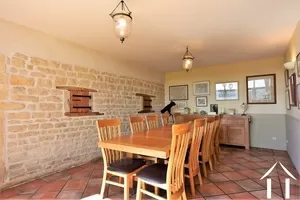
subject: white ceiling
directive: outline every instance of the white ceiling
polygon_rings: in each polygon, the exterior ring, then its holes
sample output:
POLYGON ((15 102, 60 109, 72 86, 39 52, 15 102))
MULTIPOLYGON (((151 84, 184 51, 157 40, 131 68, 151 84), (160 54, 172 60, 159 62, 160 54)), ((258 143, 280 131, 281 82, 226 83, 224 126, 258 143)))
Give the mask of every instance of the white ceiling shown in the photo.
POLYGON ((282 56, 285 50, 300 17, 300 0, 175 0, 125 0, 133 15, 133 29, 131 35, 122 45, 114 33, 112 20, 109 14, 119 2, 119 0, 0 0, 0 17, 34 29, 42 31, 94 49, 119 59, 135 62, 142 66, 150 67, 163 71, 174 71, 181 70, 181 59, 185 51, 187 44, 195 58, 194 67, 236 62, 246 60, 266 58, 274 56, 282 56))

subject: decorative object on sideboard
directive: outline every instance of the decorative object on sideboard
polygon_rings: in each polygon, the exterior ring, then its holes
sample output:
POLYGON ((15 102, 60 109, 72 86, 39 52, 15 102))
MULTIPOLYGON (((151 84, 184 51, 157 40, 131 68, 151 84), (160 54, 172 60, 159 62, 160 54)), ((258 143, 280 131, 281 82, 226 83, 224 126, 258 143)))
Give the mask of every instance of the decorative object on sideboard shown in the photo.
POLYGON ((169 100, 188 100, 188 85, 175 85, 173 86, 169 86, 169 100))
POLYGON ((192 67, 194 58, 190 52, 189 53, 188 47, 187 45, 186 50, 186 51, 182 59, 183 68, 186 70, 187 73, 192 67))
POLYGON ((210 82, 208 81, 197 81, 199 82, 194 82, 193 84, 193 88, 194 94, 195 96, 200 95, 198 96, 203 95, 209 95, 210 93, 210 82))
POLYGON ((198 96, 200 97, 196 97, 196 106, 199 107, 207 107, 208 105, 208 101, 206 96, 198 96))
POLYGON ((266 74, 262 75, 246 76, 246 84, 247 90, 246 88, 247 96, 247 104, 276 104, 276 74, 266 74))
POLYGON ((291 61, 284 63, 284 65, 285 69, 289 70, 293 70, 295 67, 295 62, 291 61))
POLYGON ((300 53, 298 53, 298 55, 296 57, 296 64, 297 72, 297 76, 300 77, 300 53))
POLYGON ((300 111, 300 83, 298 84, 297 85, 297 96, 298 108, 300 111))
POLYGON ((200 115, 207 115, 207 112, 203 110, 201 112, 200 110, 200 115))
POLYGON ((217 102, 219 100, 238 100, 239 98, 238 86, 238 82, 224 82, 222 83, 216 83, 215 87, 216 89, 216 98, 217 102))
POLYGON ((150 98, 155 98, 155 96, 151 95, 143 94, 139 93, 136 93, 136 96, 140 96, 143 97, 143 109, 137 113, 149 113, 156 112, 152 110, 152 99, 150 98))
POLYGON ((65 116, 80 116, 99 115, 103 115, 103 113, 96 112, 92 112, 92 106, 90 100, 93 97, 88 93, 93 92, 97 92, 97 90, 84 88, 75 87, 67 86, 57 86, 56 89, 68 90, 70 94, 68 102, 68 106, 64 107, 69 107, 69 111, 65 112, 65 116))
POLYGON ((246 116, 245 112, 248 110, 248 105, 246 103, 242 103, 241 105, 242 111, 243 111, 241 115, 244 116, 246 116))
POLYGON ((214 113, 218 114, 218 104, 210 104, 210 112, 216 112, 214 113))
POLYGON ((184 114, 190 114, 191 113, 191 109, 189 107, 185 107, 184 110, 184 114))
POLYGON ((225 108, 224 107, 220 107, 219 111, 220 109, 220 113, 218 114, 225 114, 225 108))
POLYGON ((286 87, 289 87, 289 71, 287 68, 284 73, 285 79, 285 83, 286 87))
POLYGON ((231 108, 233 109, 228 109, 228 115, 235 115, 235 109, 231 108))
POLYGON ((170 101, 170 103, 164 107, 161 111, 162 114, 166 112, 170 113, 169 114, 169 115, 173 115, 171 113, 171 108, 174 106, 176 106, 176 103, 174 101, 170 101))
POLYGON ((290 97, 289 89, 286 89, 285 94, 285 98, 286 108, 287 110, 291 110, 290 97))
POLYGON ((112 18, 114 22, 114 27, 115 33, 118 38, 120 38, 121 43, 123 43, 126 38, 130 36, 132 25, 132 19, 131 12, 124 1, 122 0, 121 0, 114 10, 112 11, 110 15, 112 18), (120 8, 122 8, 118 11, 116 10, 120 8))
POLYGON ((291 96, 290 100, 291 106, 295 106, 297 105, 297 101, 296 92, 297 92, 296 85, 296 75, 294 72, 290 77, 290 98, 291 96))

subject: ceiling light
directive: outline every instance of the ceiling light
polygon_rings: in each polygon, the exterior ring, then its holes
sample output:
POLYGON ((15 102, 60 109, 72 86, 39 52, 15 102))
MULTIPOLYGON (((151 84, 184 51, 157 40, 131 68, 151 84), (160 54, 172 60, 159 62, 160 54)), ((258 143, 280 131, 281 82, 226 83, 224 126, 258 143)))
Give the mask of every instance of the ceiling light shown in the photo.
POLYGON ((284 63, 284 67, 289 70, 295 69, 294 68, 294 64, 296 64, 292 61, 284 63))
POLYGON ((188 51, 188 47, 186 47, 186 51, 184 55, 182 60, 183 62, 183 67, 187 72, 192 68, 194 56, 193 58, 192 54, 188 51))
POLYGON ((117 37, 121 39, 119 40, 123 43, 125 39, 125 38, 129 37, 130 33, 131 33, 132 23, 131 11, 129 10, 127 6, 123 0, 121 0, 114 10, 112 12, 110 15, 112 18, 114 22, 114 29, 117 37), (115 10, 118 8, 120 7, 122 8, 118 11, 115 10))

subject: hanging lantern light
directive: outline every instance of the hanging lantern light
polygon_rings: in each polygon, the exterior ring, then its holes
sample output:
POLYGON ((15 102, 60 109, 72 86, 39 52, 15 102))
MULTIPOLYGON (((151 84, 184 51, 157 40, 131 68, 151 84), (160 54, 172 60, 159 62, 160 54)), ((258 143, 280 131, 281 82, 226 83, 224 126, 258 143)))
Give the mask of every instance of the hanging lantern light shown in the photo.
POLYGON ((188 47, 186 47, 186 51, 184 55, 182 60, 183 62, 183 67, 187 72, 192 68, 193 60, 194 58, 190 52, 189 53, 188 47))
POLYGON ((114 22, 114 29, 117 37, 121 39, 119 40, 123 43, 126 38, 129 37, 130 33, 131 33, 132 23, 131 11, 129 10, 127 6, 123 0, 121 0, 114 10, 112 12, 110 15, 112 18, 114 22), (121 7, 121 9, 120 11, 116 11, 117 7, 121 7))

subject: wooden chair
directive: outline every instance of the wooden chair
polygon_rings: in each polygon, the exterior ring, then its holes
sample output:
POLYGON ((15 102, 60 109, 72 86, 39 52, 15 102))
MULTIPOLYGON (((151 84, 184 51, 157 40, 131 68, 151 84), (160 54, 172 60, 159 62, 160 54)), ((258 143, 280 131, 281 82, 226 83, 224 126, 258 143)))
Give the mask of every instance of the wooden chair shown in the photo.
POLYGON ((166 190, 168 200, 178 199, 180 198, 185 200, 187 199, 184 184, 184 161, 188 146, 190 138, 191 122, 183 124, 176 124, 172 126, 172 139, 170 153, 169 161, 168 165, 160 163, 153 164, 146 167, 137 174, 138 181, 136 197, 137 200, 141 200, 143 193, 153 198, 161 200, 161 199, 165 199, 151 192, 146 190, 145 184, 147 184, 166 190))
MULTIPOLYGON (((145 126, 144 121, 145 123, 145 117, 143 116, 133 116, 129 117, 131 132, 133 134, 137 132, 140 132, 145 131, 145 126)), ((134 155, 134 157, 142 158, 146 160, 153 161, 155 163, 159 162, 157 161, 159 160, 155 157, 146 156, 138 155, 134 155)))
POLYGON ((174 116, 174 121, 176 122, 173 122, 179 124, 180 123, 184 123, 184 119, 181 113, 175 113, 173 114, 174 116))
POLYGON ((221 152, 220 143, 220 139, 221 125, 222 117, 224 116, 220 115, 220 119, 218 125, 217 124, 217 129, 215 139, 215 149, 217 160, 219 160, 219 156, 221 152))
POLYGON ((213 117, 208 117, 207 119, 206 117, 207 123, 205 133, 203 138, 203 142, 201 146, 201 150, 199 154, 201 157, 200 162, 202 165, 204 176, 207 177, 207 170, 206 165, 208 161, 211 170, 213 170, 212 161, 211 151, 212 139, 213 133, 215 129, 215 118, 213 117))
POLYGON ((161 120, 162 126, 167 126, 165 125, 171 124, 170 116, 171 117, 169 114, 162 114, 161 116, 161 120))
POLYGON ((192 196, 194 197, 195 195, 195 190, 194 177, 198 175, 199 182, 201 186, 202 184, 202 179, 199 166, 199 155, 200 147, 202 140, 202 138, 205 132, 207 121, 207 120, 203 118, 204 119, 198 119, 194 120, 194 124, 193 131, 191 146, 188 151, 186 156, 185 163, 184 167, 187 168, 187 169, 185 173, 185 177, 189 178, 192 196))
MULTIPOLYGON (((220 129, 219 129, 221 121, 221 117, 220 116, 216 116, 215 119, 215 129, 212 137, 211 152, 211 156, 213 157, 214 161, 214 163, 217 163, 217 157, 218 151, 217 153, 216 146, 217 148, 216 140, 218 140, 217 142, 219 143, 219 135, 220 129)), ((219 149, 219 145, 218 143, 218 147, 219 149)))
MULTIPOLYGON (((143 167, 147 163, 142 159, 126 158, 122 152, 114 150, 109 149, 101 148, 104 164, 104 170, 101 190, 100 195, 100 199, 103 199, 104 197, 105 188, 106 184, 112 185, 124 188, 124 199, 127 200, 129 199, 129 189, 132 184, 133 180, 133 175, 143 167), (119 176, 119 183, 109 180, 113 176, 119 176), (121 182, 121 178, 123 178, 123 185, 121 182)), ((121 136, 120 125, 120 119, 107 119, 105 120, 97 120, 98 135, 100 141, 108 140, 117 137, 121 136)))
POLYGON ((147 129, 150 130, 150 129, 159 128, 158 119, 158 115, 147 115, 146 118, 147 129))
POLYGON ((131 133, 141 132, 145 131, 145 123, 144 125, 145 120, 144 116, 131 116, 129 117, 130 125, 131 133))

